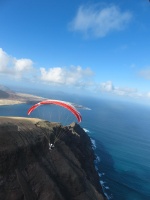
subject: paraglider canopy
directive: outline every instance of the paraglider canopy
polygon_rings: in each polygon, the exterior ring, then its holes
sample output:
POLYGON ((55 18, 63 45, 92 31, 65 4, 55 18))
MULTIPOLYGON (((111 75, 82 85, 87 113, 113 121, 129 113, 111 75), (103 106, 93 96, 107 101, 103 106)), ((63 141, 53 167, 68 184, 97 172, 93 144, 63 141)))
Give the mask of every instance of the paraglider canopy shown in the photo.
POLYGON ((61 106, 67 109, 74 114, 80 124, 81 120, 82 122, 82 117, 81 115, 77 110, 71 103, 64 101, 49 99, 48 100, 42 101, 32 106, 28 111, 28 115, 38 107, 42 105, 53 104, 60 106, 61 106))

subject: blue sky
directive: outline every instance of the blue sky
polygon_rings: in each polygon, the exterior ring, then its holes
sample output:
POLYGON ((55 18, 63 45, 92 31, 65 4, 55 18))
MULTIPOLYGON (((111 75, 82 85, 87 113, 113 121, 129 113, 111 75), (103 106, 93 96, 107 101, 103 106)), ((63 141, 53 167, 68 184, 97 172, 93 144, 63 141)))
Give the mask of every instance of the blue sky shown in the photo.
POLYGON ((54 88, 64 91, 75 91, 79 93, 90 93, 97 96, 104 94, 113 95, 124 98, 129 97, 141 99, 150 99, 150 93, 150 2, 147 0, 102 0, 94 0, 90 1, 84 0, 77 0, 73 1, 67 0, 21 0, 2 0, 0 3, 0 84, 20 85, 29 87, 54 88))

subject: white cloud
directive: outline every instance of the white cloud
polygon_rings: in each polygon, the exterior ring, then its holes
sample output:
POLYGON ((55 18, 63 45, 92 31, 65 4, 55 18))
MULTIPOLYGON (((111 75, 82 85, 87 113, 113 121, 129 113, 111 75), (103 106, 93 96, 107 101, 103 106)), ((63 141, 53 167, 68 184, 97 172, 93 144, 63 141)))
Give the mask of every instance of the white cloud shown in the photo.
POLYGON ((43 82, 48 84, 52 84, 64 86, 75 86, 80 88, 83 87, 91 87, 92 83, 91 78, 93 74, 93 73, 90 68, 86 68, 84 69, 80 66, 61 67, 57 67, 49 68, 50 69, 45 68, 35 69, 33 66, 33 61, 30 59, 25 58, 17 59, 16 58, 9 55, 0 48, 0 74, 6 75, 13 78, 14 79, 27 79, 31 81, 38 82, 43 82))
POLYGON ((7 68, 9 64, 9 60, 10 60, 8 55, 1 49, 3 48, 0 48, 0 73, 8 71, 7 70, 7 68))
POLYGON ((125 98, 129 97, 131 101, 131 99, 137 100, 139 101, 139 100, 144 103, 146 101, 148 101, 149 104, 150 96, 150 91, 144 92, 139 91, 137 88, 122 87, 118 87, 114 86, 113 82, 111 81, 105 81, 107 82, 103 82, 96 85, 95 83, 93 86, 94 87, 95 85, 95 90, 97 94, 102 93, 118 96, 123 97, 121 98, 125 98))
MULTIPOLYGON (((134 88, 122 87, 118 87, 114 86, 113 82, 109 80, 109 81, 104 82, 100 83, 97 83, 93 81, 93 75, 94 75, 93 71, 89 68, 82 68, 81 66, 59 67, 55 67, 47 69, 45 68, 35 69, 33 66, 33 61, 27 58, 17 59, 16 58, 9 55, 0 48, 0 75, 3 74, 13 78, 13 79, 18 78, 22 78, 27 80, 34 81, 35 85, 37 83, 45 83, 53 85, 54 84, 60 86, 68 86, 81 89, 85 89, 89 91, 97 91, 98 93, 102 92, 121 96, 125 97, 125 96, 137 98, 145 98, 150 99, 150 91, 148 92, 143 93, 134 88)), ((140 75, 148 79, 150 79, 150 69, 147 69, 140 71, 140 75)))
POLYGON ((102 37, 106 36, 109 32, 114 31, 119 31, 125 28, 127 24, 131 21, 132 15, 129 11, 121 12, 119 8, 116 6, 111 6, 113 5, 104 8, 100 8, 100 7, 93 5, 95 6, 80 6, 75 17, 71 23, 70 24, 70 29, 73 31, 78 31, 82 33, 87 37, 91 36, 98 37, 102 37))
POLYGON ((20 59, 16 59, 16 58, 9 55, 5 52, 4 52, 2 48, 0 48, 0 74, 5 74, 6 76, 6 74, 10 76, 13 76, 13 78, 19 78, 24 77, 26 73, 30 72, 33 68, 33 61, 29 59, 24 58, 20 59))
POLYGON ((82 67, 78 66, 72 66, 68 68, 64 68, 58 67, 50 68, 47 70, 44 68, 40 68, 41 76, 41 80, 48 83, 58 84, 71 85, 75 86, 79 86, 79 87, 87 83, 88 84, 89 79, 93 74, 93 72, 89 69, 91 68, 82 69, 82 67))
POLYGON ((100 83, 100 90, 103 91, 108 92, 112 92, 114 89, 114 87, 111 81, 107 81, 107 82, 100 83))
POLYGON ((60 84, 64 82, 64 76, 62 68, 58 67, 54 67, 56 68, 51 68, 48 70, 47 70, 44 68, 40 68, 41 74, 41 80, 47 82, 58 83, 60 84))
POLYGON ((135 98, 140 97, 145 95, 139 92, 138 91, 136 88, 120 87, 117 87, 113 85, 112 81, 105 81, 107 82, 103 82, 99 84, 96 90, 101 92, 105 92, 121 96, 137 97, 135 98))
POLYGON ((20 74, 20 72, 29 71, 32 69, 33 63, 30 59, 17 59, 19 60, 15 60, 14 65, 14 67, 15 71, 19 72, 20 74))

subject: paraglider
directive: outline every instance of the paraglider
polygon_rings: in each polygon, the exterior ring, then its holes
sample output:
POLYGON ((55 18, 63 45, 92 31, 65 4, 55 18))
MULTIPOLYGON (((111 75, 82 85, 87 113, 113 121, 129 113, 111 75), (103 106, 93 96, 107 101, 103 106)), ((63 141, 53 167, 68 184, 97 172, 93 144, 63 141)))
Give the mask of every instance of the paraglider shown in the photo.
MULTIPOLYGON (((71 103, 64 101, 57 100, 51 99, 47 99, 49 100, 40 101, 42 102, 37 103, 31 107, 29 109, 27 113, 29 115, 37 108, 42 105, 49 105, 53 104, 59 106, 60 106, 70 111, 76 118, 79 124, 82 120, 82 117, 80 113, 78 111, 71 103)), ((58 126, 55 133, 55 137, 53 139, 47 138, 49 141, 49 150, 52 151, 50 150, 54 149, 56 141, 58 141, 60 137, 63 137, 65 133, 64 130, 59 127, 58 126)))
POLYGON ((82 117, 81 115, 77 110, 71 103, 63 101, 50 99, 48 100, 42 101, 32 106, 28 111, 28 115, 38 107, 42 105, 53 104, 60 106, 61 106, 67 109, 74 114, 80 124, 81 120, 82 122, 82 117))

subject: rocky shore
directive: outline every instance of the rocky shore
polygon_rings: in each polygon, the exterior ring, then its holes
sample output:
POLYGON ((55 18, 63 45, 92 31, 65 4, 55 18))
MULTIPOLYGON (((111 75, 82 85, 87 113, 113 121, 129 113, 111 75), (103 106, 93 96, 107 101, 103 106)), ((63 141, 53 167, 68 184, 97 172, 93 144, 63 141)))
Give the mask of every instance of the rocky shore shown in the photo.
POLYGON ((70 126, 64 127, 58 123, 52 123, 38 119, 11 117, 0 117, 0 199, 15 200, 71 200, 106 200, 99 182, 99 177, 95 169, 94 162, 95 157, 90 139, 81 127, 77 124, 73 122, 70 126), (50 146, 51 142, 55 146, 52 150, 50 146))

